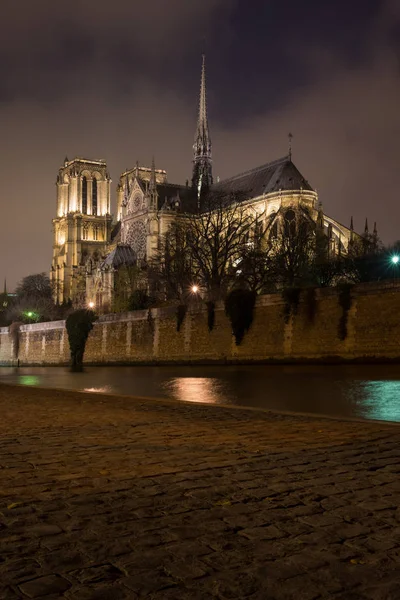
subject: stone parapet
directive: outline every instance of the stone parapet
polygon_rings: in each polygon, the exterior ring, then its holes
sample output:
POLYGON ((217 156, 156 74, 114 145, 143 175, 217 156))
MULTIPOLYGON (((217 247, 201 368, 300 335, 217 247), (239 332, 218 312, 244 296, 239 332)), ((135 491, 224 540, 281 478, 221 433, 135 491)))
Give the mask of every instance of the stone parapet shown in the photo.
MULTIPOLYGON (((197 302, 189 307, 181 327, 177 331, 177 306, 171 306, 147 310, 100 316, 89 336, 85 354, 85 363, 94 364, 181 363, 307 361, 385 361, 400 360, 400 281, 357 285, 352 288, 350 306, 345 315, 340 298, 340 289, 328 288, 302 292, 297 306, 291 306, 288 317, 284 299, 280 293, 257 297, 253 323, 240 346, 235 345, 230 324, 222 303, 217 303, 215 309, 215 324, 212 331, 208 330, 207 310, 204 304, 197 302)), ((0 328, 0 364, 13 364, 17 358, 20 365, 44 365, 67 364, 69 359, 68 340, 64 321, 23 325, 19 329, 18 357, 15 356, 15 341, 7 328, 0 328)))

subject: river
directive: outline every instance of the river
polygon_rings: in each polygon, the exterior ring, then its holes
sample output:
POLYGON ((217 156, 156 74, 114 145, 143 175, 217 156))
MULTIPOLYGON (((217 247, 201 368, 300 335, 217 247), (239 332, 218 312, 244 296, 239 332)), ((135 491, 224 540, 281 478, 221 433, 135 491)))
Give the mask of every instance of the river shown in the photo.
POLYGON ((328 366, 232 366, 86 367, 83 373, 71 373, 66 367, 46 367, 0 368, 0 382, 34 386, 76 390, 109 394, 121 394, 131 396, 169 398, 184 402, 203 402, 211 404, 235 405, 343 417, 352 417, 400 422, 400 365, 328 366))

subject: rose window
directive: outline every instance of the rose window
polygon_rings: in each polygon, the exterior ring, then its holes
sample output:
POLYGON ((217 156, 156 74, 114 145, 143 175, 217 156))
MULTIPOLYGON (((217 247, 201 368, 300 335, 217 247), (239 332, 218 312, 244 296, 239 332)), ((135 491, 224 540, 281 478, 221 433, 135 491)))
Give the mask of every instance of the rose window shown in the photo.
POLYGON ((126 238, 126 242, 130 245, 135 252, 138 259, 143 259, 146 255, 146 244, 147 238, 146 229, 145 225, 143 221, 137 221, 132 224, 129 227, 126 238))

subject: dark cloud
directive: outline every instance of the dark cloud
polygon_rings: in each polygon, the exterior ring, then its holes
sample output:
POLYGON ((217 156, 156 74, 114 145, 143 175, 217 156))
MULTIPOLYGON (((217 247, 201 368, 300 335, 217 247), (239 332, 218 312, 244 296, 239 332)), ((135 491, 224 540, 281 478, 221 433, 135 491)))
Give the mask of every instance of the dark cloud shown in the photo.
POLYGON ((386 242, 400 238, 397 193, 400 82, 396 32, 400 22, 400 10, 397 2, 354 2, 346 12, 344 0, 339 0, 327 11, 321 2, 299 2, 252 1, 253 13, 247 16, 244 0, 130 2, 117 0, 106 11, 101 2, 73 1, 61 4, 44 0, 33 3, 6 1, 0 40, 0 59, 4 67, 0 88, 0 121, 2 125, 1 170, 1 235, 0 274, 13 284, 24 275, 50 268, 52 245, 51 220, 55 214, 55 177, 65 154, 107 159, 115 188, 120 172, 138 161, 149 164, 154 153, 158 167, 167 168, 170 180, 183 182, 191 175, 191 149, 195 124, 201 52, 206 34, 210 114, 215 174, 224 177, 284 155, 287 150, 287 133, 294 132, 294 161, 318 191, 327 213, 348 224, 351 213, 360 229, 366 216, 376 221, 386 242))

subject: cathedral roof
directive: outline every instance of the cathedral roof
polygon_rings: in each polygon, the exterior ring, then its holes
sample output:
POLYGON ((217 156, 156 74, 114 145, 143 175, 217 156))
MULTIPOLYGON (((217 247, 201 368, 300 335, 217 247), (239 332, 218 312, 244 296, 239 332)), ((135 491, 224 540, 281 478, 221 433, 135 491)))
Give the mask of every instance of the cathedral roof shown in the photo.
POLYGON ((243 194, 246 198, 254 198, 277 191, 300 190, 300 189, 313 191, 313 189, 305 178, 300 173, 289 157, 285 157, 216 183, 212 186, 212 190, 220 193, 235 194, 243 194))
POLYGON ((136 255, 131 246, 124 244, 118 244, 107 256, 100 266, 101 269, 110 268, 118 269, 121 266, 132 266, 136 265, 137 260, 136 255))
POLYGON ((158 202, 158 210, 177 210, 189 213, 196 211, 197 203, 196 191, 190 186, 166 183, 162 184, 157 184, 158 202), (179 206, 175 206, 177 201, 179 196, 179 206))
POLYGON ((111 231, 111 241, 115 241, 117 237, 118 236, 120 235, 121 225, 121 221, 117 221, 115 225, 113 227, 111 231))

